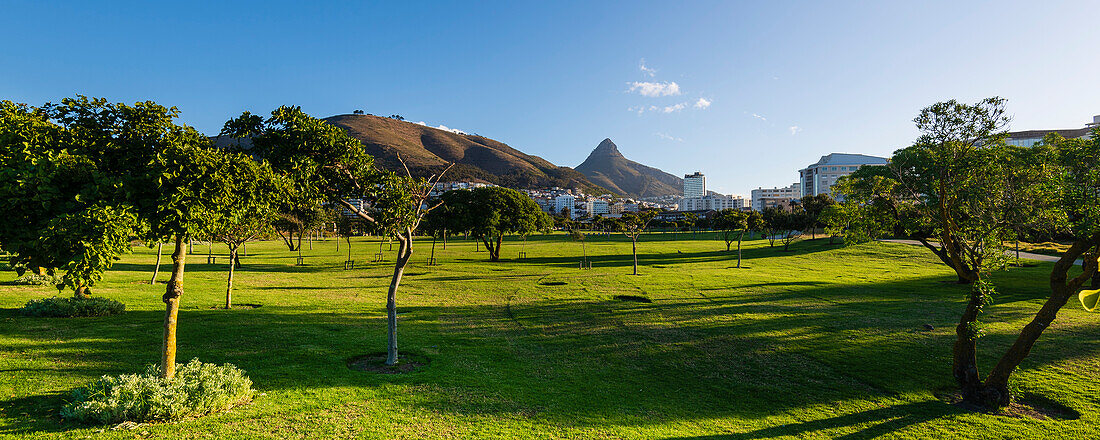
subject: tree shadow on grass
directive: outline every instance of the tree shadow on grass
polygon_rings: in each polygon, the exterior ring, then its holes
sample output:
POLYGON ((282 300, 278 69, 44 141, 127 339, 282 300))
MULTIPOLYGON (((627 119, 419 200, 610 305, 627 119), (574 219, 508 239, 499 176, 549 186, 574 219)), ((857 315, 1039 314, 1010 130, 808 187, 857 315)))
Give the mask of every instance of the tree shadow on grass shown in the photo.
POLYGON ((836 439, 870 439, 896 432, 910 426, 959 413, 961 410, 936 400, 897 405, 822 419, 765 428, 745 433, 697 436, 693 437, 675 437, 671 439, 723 440, 762 439, 780 437, 801 437, 812 434, 821 435, 828 435, 836 439), (836 436, 832 431, 867 424, 871 425, 843 435, 836 436))
MULTIPOLYGON (((412 375, 369 375, 347 369, 346 358, 385 348, 385 320, 381 306, 372 312, 262 308, 243 313, 185 309, 180 315, 180 363, 196 356, 205 362, 232 362, 246 371, 261 391, 392 386, 410 386, 417 390, 415 405, 441 413, 536 417, 561 426, 605 427, 733 417, 762 418, 832 402, 894 399, 951 385, 949 352, 954 336, 949 325, 961 310, 963 286, 943 286, 928 292, 942 277, 933 276, 875 283, 827 284, 804 282, 760 283, 757 289, 731 289, 730 294, 698 298, 679 292, 653 292, 651 304, 592 299, 543 299, 520 297, 506 304, 400 306, 399 337, 403 347, 432 357, 431 367, 412 375), (939 331, 918 331, 931 318, 939 331), (806 301, 808 295, 830 301, 806 301), (629 414, 661 414, 655 418, 629 414)), ((89 329, 75 320, 53 320, 48 333, 8 310, 0 312, 0 333, 16 337, 20 346, 0 347, 0 357, 23 358, 28 353, 42 363, 98 365, 84 374, 88 380, 105 373, 136 372, 159 357, 161 311, 137 311, 97 321, 95 338, 82 337, 89 329)), ((935 401, 891 407, 719 438, 755 438, 837 430, 851 438, 871 437, 951 414, 952 408, 935 401), (853 427, 877 422, 873 426, 850 432, 853 427)), ((1032 368, 1095 352, 1097 324, 1085 324, 1073 332, 1051 330, 1023 367, 1032 368)), ((33 421, 0 427, 0 431, 21 434, 69 429, 55 418, 60 393, 46 391, 33 396, 0 397, 0 406, 21 408, 33 421)), ((981 341, 981 365, 988 365, 1015 338, 1016 327, 993 331, 981 341)), ((997 304, 988 311, 994 318, 1017 323, 1034 313, 1034 306, 997 304)), ((491 284, 503 275, 479 281, 491 284)))

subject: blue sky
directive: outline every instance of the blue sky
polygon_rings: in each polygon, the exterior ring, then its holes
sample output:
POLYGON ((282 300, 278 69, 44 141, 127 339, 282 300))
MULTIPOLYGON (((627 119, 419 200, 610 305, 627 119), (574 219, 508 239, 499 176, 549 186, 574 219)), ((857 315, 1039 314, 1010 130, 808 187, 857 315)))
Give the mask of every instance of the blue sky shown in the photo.
POLYGON ((995 94, 1007 98, 1014 129, 1079 128, 1100 110, 1100 31, 1095 30, 1100 2, 931 1, 923 2, 544 2, 525 4, 477 2, 403 3, 210 2, 212 3, 0 2, 4 47, 0 52, 0 99, 39 104, 79 93, 119 101, 151 100, 181 108, 183 122, 214 134, 226 119, 247 110, 263 114, 282 104, 298 105, 319 118, 356 109, 479 133, 560 165, 577 166, 603 138, 612 138, 628 158, 678 174, 702 170, 708 176, 708 189, 746 195, 751 188, 795 183, 798 169, 833 151, 886 155, 916 138, 911 120, 922 106, 950 98, 972 101, 995 94))

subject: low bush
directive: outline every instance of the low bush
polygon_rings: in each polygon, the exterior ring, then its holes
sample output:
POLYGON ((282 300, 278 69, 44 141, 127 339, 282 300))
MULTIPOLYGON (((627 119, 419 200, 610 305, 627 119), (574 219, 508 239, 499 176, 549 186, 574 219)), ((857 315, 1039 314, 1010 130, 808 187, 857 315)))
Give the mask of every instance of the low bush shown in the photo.
POLYGON ((34 285, 38 286, 45 285, 49 285, 54 286, 62 282, 61 281, 60 277, 52 275, 40 275, 32 272, 28 272, 23 275, 7 283, 10 285, 34 285))
POLYGON ((107 316, 121 313, 126 309, 124 304, 114 300, 98 297, 85 298, 65 297, 58 297, 54 297, 32 300, 26 303, 20 311, 24 316, 45 317, 80 317, 107 316))
POLYGON ((239 369, 231 364, 220 365, 204 363, 194 359, 186 364, 178 364, 175 378, 167 380, 158 377, 159 367, 155 365, 149 366, 143 374, 104 376, 86 386, 72 391, 72 401, 62 408, 60 414, 64 419, 95 424, 110 424, 128 421, 137 422, 173 421, 227 410, 250 401, 253 396, 252 381, 239 369))

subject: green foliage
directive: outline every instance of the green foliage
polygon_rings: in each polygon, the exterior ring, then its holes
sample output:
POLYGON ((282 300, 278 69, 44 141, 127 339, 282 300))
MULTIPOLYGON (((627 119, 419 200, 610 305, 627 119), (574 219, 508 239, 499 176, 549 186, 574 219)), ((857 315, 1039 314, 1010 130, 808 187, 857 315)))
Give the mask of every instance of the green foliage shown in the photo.
POLYGON ((20 313, 25 316, 40 317, 83 317, 108 316, 122 313, 125 309, 125 305, 120 302, 106 298, 97 297, 87 298, 61 297, 51 297, 29 301, 20 309, 20 313))
POLYGON ((159 366, 149 366, 144 373, 115 376, 104 376, 84 387, 73 390, 70 402, 62 408, 60 414, 65 419, 94 424, 107 424, 125 422, 173 421, 227 410, 250 401, 253 396, 252 381, 239 369, 231 364, 220 365, 204 363, 194 359, 186 364, 178 364, 175 379, 163 379, 158 376, 159 366))
POLYGON ((33 272, 25 272, 23 275, 5 284, 14 285, 31 285, 42 286, 46 285, 55 286, 62 283, 61 277, 54 274, 40 275, 33 272))
POLYGON ((439 213, 448 217, 445 221, 453 231, 469 231, 472 236, 484 239, 488 244, 497 243, 490 250, 490 259, 500 257, 494 252, 505 234, 527 235, 551 228, 553 223, 550 217, 542 211, 533 200, 516 190, 499 187, 483 187, 472 190, 457 190, 444 193, 441 198, 443 212, 439 213))

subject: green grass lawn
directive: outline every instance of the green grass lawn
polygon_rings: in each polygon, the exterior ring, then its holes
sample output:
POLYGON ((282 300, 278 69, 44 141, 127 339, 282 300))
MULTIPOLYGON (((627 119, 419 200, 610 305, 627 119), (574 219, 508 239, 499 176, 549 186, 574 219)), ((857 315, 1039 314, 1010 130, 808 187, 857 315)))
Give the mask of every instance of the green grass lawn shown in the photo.
MULTIPOLYGON (((620 236, 588 239, 592 270, 577 270, 582 246, 560 235, 531 237, 524 247, 530 258, 511 261, 521 249, 519 240, 506 241, 502 263, 489 263, 472 241, 452 240, 445 251, 437 244, 438 267, 425 266, 431 242, 420 241, 399 295, 400 349, 431 359, 427 367, 408 374, 380 374, 349 370, 348 359, 385 350, 384 297, 392 265, 368 262, 378 240, 356 239, 353 247, 359 267, 345 272, 334 240, 314 243, 302 268, 280 242, 250 243, 244 269, 237 272, 235 302, 263 304, 261 308, 214 309, 224 300, 224 247, 214 246, 220 264, 206 265, 204 244, 189 258, 179 324, 179 361, 230 362, 246 370, 261 394, 249 405, 225 413, 179 423, 144 425, 130 431, 70 424, 56 415, 71 389, 102 375, 136 372, 159 359, 163 285, 148 285, 155 251, 140 247, 120 260, 93 293, 126 302, 127 313, 109 318, 22 318, 16 310, 28 300, 57 294, 48 287, 0 286, 0 436, 94 438, 866 438, 1093 438, 1100 437, 1099 320, 1073 303, 1066 307, 1015 376, 1016 392, 1046 397, 1081 413, 1076 420, 1038 420, 971 413, 940 401, 935 394, 951 391, 950 356, 954 325, 968 289, 954 284, 955 275, 921 247, 881 243, 850 247, 830 246, 827 239, 796 242, 788 253, 768 248, 766 241, 747 241, 741 270, 722 242, 689 234, 644 236, 640 244, 641 276, 630 276, 630 243, 620 236), (651 303, 616 300, 616 294, 648 297, 651 303)), ((996 274, 1000 294, 987 310, 988 335, 980 341, 981 364, 988 369, 1047 294, 1048 263, 996 274)), ((2 272, 0 282, 16 278, 13 272, 2 272)))

